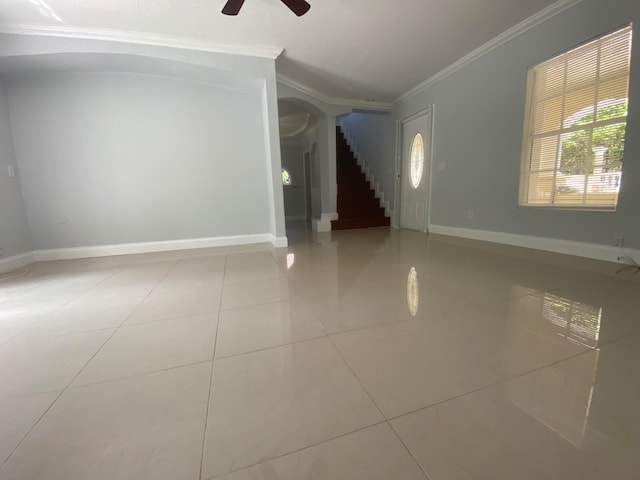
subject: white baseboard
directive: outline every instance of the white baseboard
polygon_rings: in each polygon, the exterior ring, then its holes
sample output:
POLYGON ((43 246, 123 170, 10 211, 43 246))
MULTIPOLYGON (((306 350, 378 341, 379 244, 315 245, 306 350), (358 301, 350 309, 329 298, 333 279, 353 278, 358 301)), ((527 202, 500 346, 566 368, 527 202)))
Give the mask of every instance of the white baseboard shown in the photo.
POLYGON ((640 258, 640 250, 582 242, 533 236, 455 227, 436 225, 429 225, 428 231, 431 233, 471 239, 533 249, 617 263, 630 263, 624 256, 640 258))
POLYGON ((322 213, 320 219, 312 219, 312 227, 313 231, 318 232, 331 232, 331 221, 340 219, 337 213, 322 213))
POLYGON ((219 247, 265 243, 271 243, 275 246, 286 246, 286 237, 276 237, 270 234, 255 234, 251 235, 245 235, 178 240, 151 242, 123 244, 42 250, 33 251, 33 260, 38 261, 48 261, 109 256, 181 250, 215 247, 219 247))
POLYGON ((288 247, 288 241, 287 237, 276 237, 272 235, 271 236, 270 243, 276 248, 284 248, 288 247))
POLYGON ((4 258, 0 258, 0 274, 12 271, 20 268, 30 264, 34 262, 34 257, 33 252, 28 252, 22 254, 4 258))
POLYGON ((315 232, 330 232, 331 230, 331 223, 326 221, 316 219, 312 219, 312 230, 315 232))

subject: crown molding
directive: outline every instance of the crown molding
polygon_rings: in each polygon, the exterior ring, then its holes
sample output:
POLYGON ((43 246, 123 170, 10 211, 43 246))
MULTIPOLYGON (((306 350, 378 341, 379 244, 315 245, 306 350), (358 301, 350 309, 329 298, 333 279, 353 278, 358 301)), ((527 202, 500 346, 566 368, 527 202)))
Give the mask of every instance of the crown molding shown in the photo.
POLYGON ((23 35, 37 35, 79 39, 84 39, 167 47, 216 53, 266 58, 275 60, 281 55, 284 49, 280 47, 270 46, 246 46, 203 41, 192 38, 112 29, 94 28, 86 28, 71 26, 55 26, 20 24, 0 26, 0 33, 23 35))
POLYGON ((559 0, 546 8, 528 18, 461 58, 457 61, 408 91, 393 101, 393 105, 403 103, 431 86, 447 77, 463 67, 531 29, 581 2, 583 0, 559 0))
POLYGON ((331 97, 319 91, 301 83, 281 73, 277 73, 277 81, 301 92, 329 105, 349 107, 355 109, 380 111, 385 112, 391 111, 393 104, 386 102, 367 101, 335 97, 331 97))

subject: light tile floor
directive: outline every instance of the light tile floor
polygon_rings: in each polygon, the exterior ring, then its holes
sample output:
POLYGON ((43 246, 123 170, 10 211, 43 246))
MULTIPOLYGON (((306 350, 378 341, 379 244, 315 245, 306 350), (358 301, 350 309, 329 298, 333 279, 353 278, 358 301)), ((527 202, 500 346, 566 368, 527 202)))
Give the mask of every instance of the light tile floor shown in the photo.
POLYGON ((27 275, 0 282, 0 479, 41 480, 111 479, 342 480, 373 479, 488 480, 595 479, 638 480, 640 470, 640 280, 615 276, 616 266, 575 258, 402 231, 374 230, 315 235, 301 226, 290 230, 291 248, 278 250, 263 246, 210 249, 33 264, 27 275))

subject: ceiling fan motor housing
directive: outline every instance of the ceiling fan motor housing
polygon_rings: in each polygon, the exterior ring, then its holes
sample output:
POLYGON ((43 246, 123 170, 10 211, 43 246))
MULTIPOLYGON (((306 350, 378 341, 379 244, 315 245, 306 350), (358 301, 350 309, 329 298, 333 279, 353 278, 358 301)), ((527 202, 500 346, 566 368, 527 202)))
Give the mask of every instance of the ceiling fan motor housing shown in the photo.
MULTIPOLYGON (((281 0, 289 9, 299 17, 305 14, 309 11, 311 7, 309 3, 304 0, 281 0)), ((245 1, 246 0, 228 0, 223 9, 222 13, 226 15, 234 16, 238 15, 245 1)))

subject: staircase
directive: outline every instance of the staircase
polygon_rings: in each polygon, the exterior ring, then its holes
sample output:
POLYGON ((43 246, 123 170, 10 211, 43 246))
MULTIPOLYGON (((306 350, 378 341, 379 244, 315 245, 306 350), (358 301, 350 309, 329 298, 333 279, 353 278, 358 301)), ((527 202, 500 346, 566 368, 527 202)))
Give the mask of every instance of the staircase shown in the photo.
POLYGON ((384 208, 380 206, 380 202, 375 196, 375 191, 371 189, 365 175, 362 171, 349 147, 340 127, 336 127, 337 171, 337 181, 338 185, 337 206, 339 220, 332 220, 332 230, 341 230, 380 227, 389 227, 390 219, 386 217, 384 208))

